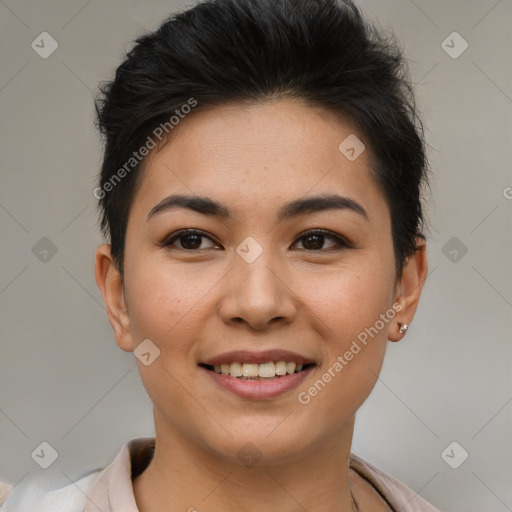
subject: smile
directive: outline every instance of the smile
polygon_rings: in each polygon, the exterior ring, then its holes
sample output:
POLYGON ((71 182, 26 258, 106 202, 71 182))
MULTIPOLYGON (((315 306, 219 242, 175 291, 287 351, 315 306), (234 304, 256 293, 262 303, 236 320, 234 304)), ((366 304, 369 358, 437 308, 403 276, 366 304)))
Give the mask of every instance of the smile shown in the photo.
POLYGON ((242 380, 271 380, 300 372, 313 365, 312 363, 308 364, 298 364, 294 362, 281 361, 272 361, 261 363, 246 363, 236 362, 211 365, 203 365, 205 368, 218 374, 229 376, 242 380))

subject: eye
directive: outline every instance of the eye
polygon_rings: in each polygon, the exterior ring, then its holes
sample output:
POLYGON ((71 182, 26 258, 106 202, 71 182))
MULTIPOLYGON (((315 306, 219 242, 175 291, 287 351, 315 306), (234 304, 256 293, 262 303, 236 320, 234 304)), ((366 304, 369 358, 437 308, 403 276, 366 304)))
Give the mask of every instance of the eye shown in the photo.
POLYGON ((335 243, 327 249, 337 248, 351 248, 350 244, 345 240, 329 231, 317 229, 319 230, 311 230, 302 234, 297 240, 302 241, 304 250, 310 250, 317 251, 326 248, 323 247, 325 239, 329 239, 335 243))
POLYGON ((180 249, 193 251, 194 250, 214 248, 215 247, 220 247, 212 241, 207 235, 200 231, 189 229, 185 229, 171 234, 162 241, 159 245, 163 247, 180 249), (208 247, 201 247, 203 238, 210 240, 215 245, 208 247), (178 242, 179 246, 174 246, 175 242, 178 242))
MULTIPOLYGON (((162 247, 192 251, 196 251, 204 249, 219 248, 219 245, 214 242, 211 238, 201 231, 189 229, 184 229, 171 234, 158 244, 162 247), (202 239, 210 240, 211 244, 209 248, 202 246, 202 239)), ((303 250, 314 251, 318 251, 323 249, 344 248, 350 248, 351 246, 349 242, 329 231, 317 229, 318 230, 311 230, 302 234, 297 240, 302 242, 303 250), (331 246, 323 248, 326 238, 334 242, 331 246)), ((297 241, 292 246, 297 244, 297 241)))

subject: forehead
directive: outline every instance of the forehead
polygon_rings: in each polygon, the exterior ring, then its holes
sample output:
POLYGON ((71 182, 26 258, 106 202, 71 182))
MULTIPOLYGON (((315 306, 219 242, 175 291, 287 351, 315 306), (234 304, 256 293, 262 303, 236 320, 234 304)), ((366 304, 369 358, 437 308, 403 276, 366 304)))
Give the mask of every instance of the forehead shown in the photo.
POLYGON ((252 208, 255 212, 260 207, 267 211, 279 203, 302 196, 336 193, 355 198, 377 211, 374 215, 386 215, 384 199, 370 170, 371 153, 352 126, 335 113, 297 101, 288 99, 255 104, 228 104, 193 113, 181 121, 172 132, 167 144, 151 154, 146 163, 135 202, 149 212, 158 201, 173 193, 213 197, 223 203, 233 204, 237 209, 252 208))

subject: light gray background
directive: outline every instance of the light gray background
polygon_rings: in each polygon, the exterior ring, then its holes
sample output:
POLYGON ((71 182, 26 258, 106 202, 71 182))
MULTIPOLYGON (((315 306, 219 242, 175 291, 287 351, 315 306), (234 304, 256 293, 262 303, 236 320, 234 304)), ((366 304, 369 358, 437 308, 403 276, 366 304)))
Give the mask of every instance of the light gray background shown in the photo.
MULTIPOLYGON (((15 484, 45 474, 64 485, 92 469, 106 466, 128 438, 153 434, 151 404, 140 381, 133 355, 121 351, 115 343, 93 275, 93 255, 100 238, 92 192, 101 159, 101 146, 93 125, 93 98, 99 80, 110 79, 133 39, 158 25, 166 15, 187 4, 176 1, 0 0, 0 121, 1 166, 0 213, 1 239, 0 296, 0 479, 15 484), (60 454, 49 470, 40 469, 30 455, 42 441, 48 441, 60 454), (50 32, 60 46, 48 59, 42 59, 30 46, 42 31, 50 32), (40 261, 31 250, 42 237, 50 238, 58 252, 46 262, 40 261)), ((503 512, 512 509, 512 352, 511 348, 512 306, 512 199, 511 147, 512 121, 512 1, 362 0, 358 2, 368 17, 394 29, 404 45, 426 126, 434 179, 429 215, 432 226, 429 242, 430 272, 417 315, 402 343, 390 343, 383 371, 373 393, 358 413, 353 451, 398 478, 445 512, 503 512), (457 470, 448 466, 440 454, 454 440, 470 454, 457 470), (455 60, 440 45, 455 30, 470 44, 468 50, 455 60), (458 238, 457 261, 453 261, 452 237, 458 238), (461 243, 468 249, 461 258, 461 243)))

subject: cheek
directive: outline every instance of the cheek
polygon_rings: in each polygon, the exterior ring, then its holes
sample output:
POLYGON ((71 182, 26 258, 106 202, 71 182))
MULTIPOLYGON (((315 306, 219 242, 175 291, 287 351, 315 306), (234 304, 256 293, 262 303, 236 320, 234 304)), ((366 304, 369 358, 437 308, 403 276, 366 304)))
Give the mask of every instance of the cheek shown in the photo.
POLYGON ((373 388, 380 372, 386 351, 388 330, 395 313, 391 301, 394 275, 386 270, 386 266, 376 260, 366 268, 360 268, 357 273, 352 269, 341 269, 327 278, 304 281, 302 292, 304 296, 310 296, 313 300, 308 301, 308 307, 311 311, 310 319, 315 323, 314 327, 325 341, 322 365, 318 370, 314 387, 301 390, 304 394, 301 403, 311 400, 316 402, 316 407, 329 409, 336 405, 341 415, 353 413, 362 404, 373 388))
MULTIPOLYGON (((210 299, 224 272, 215 272, 207 265, 199 265, 179 263, 173 264, 166 261, 163 254, 157 257, 151 256, 132 265, 127 282, 127 298, 129 309, 130 325, 135 344, 147 338, 154 342, 161 351, 160 361, 167 368, 173 367, 173 372, 185 367, 185 363, 195 363, 196 348, 205 337, 205 325, 216 310, 210 299)), ((206 333, 211 338, 211 332, 206 333)))
POLYGON ((187 383, 187 390, 197 396, 199 391, 194 388, 195 383, 191 382, 189 362, 194 355, 194 347, 201 334, 201 299, 206 293, 200 279, 195 279, 157 265, 153 264, 141 265, 137 268, 149 268, 149 271, 139 271, 131 274, 127 286, 131 332, 136 345, 147 338, 160 350, 158 357, 148 366, 137 360, 138 369, 145 389, 159 410, 177 410, 182 407, 183 395, 183 383, 187 383))
MULTIPOLYGON (((394 275, 389 271, 384 263, 375 260, 356 268, 340 267, 328 273, 319 273, 302 281, 298 295, 302 297, 307 307, 312 312, 311 319, 318 319, 318 327, 325 335, 325 339, 331 339, 333 345, 341 350, 349 338, 356 338, 358 334, 366 328, 374 325, 381 315, 391 308, 394 275)), ((382 330, 387 334, 387 328, 382 330)))
POLYGON ((388 310, 384 292, 380 296, 368 287, 366 293, 364 289, 345 292, 337 291, 336 299, 328 303, 328 309, 321 311, 316 310, 315 316, 317 316, 316 329, 320 331, 325 343, 322 364, 315 372, 315 378, 305 387, 298 390, 298 402, 303 405, 310 421, 312 429, 336 429, 340 427, 340 419, 351 417, 365 401, 372 391, 377 381, 384 360, 387 344, 387 331, 389 324, 380 320, 380 315, 388 310), (307 412, 312 410, 316 412, 312 415, 307 412))
MULTIPOLYGON (((137 270, 129 275, 127 282, 127 302, 129 310, 131 328, 133 336, 141 339, 149 338, 162 348, 168 348, 166 340, 173 339, 177 341, 181 338, 175 335, 182 328, 183 320, 198 302, 202 289, 198 280, 193 280, 170 269, 161 268, 149 263, 146 265, 138 265, 137 270), (149 270, 139 270, 145 267, 149 270)), ((179 350, 179 343, 174 343, 172 348, 179 350)))

